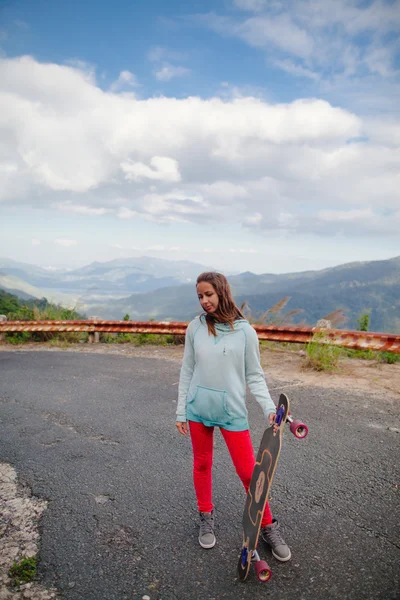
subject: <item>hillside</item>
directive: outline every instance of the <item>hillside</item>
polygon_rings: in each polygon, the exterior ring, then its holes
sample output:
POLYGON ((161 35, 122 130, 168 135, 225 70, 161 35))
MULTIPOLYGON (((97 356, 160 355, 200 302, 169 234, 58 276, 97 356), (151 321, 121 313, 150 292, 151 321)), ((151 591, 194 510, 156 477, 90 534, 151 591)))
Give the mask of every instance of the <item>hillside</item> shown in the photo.
MULTIPOLYGON (((371 316, 370 329, 377 331, 400 331, 400 256, 389 260, 347 264, 319 271, 278 275, 270 274, 260 275, 245 273, 229 278, 236 301, 240 305, 243 301, 247 301, 255 318, 287 295, 291 297, 287 310, 299 308, 304 312, 296 316, 295 322, 303 321, 311 325, 327 314, 338 309, 344 309, 348 319, 345 327, 353 329, 357 327, 357 320, 361 313, 369 311, 371 316)), ((127 313, 135 320, 151 318, 177 320, 189 320, 200 311, 193 284, 178 287, 159 289, 150 294, 138 294, 103 305, 99 304, 88 307, 91 313, 107 318, 120 318, 127 313)))
POLYGON ((122 297, 134 293, 146 293, 163 287, 178 286, 195 279, 199 272, 212 269, 203 265, 186 261, 171 261, 144 256, 137 258, 129 258, 117 259, 106 262, 94 262, 79 269, 47 269, 9 259, 0 258, 0 274, 17 277, 20 287, 14 286, 15 293, 26 291, 26 285, 45 290, 47 294, 64 293, 77 297, 93 298, 122 297))
MULTIPOLYGON (((77 270, 56 272, 13 261, 0 260, 0 287, 21 297, 43 297, 77 307, 82 312, 104 318, 121 319, 127 312, 132 320, 145 320, 149 319, 187 321, 200 312, 195 289, 195 279, 199 272, 210 269, 202 265, 181 261, 167 261, 145 257, 138 259, 121 259, 104 263, 96 262, 77 270), (46 287, 34 288, 32 281, 45 283, 46 287), (69 285, 74 294, 64 294, 69 285), (75 304, 71 300, 75 297, 80 301, 75 304)), ((247 302, 255 319, 285 296, 292 297, 285 310, 302 309, 293 321, 315 324, 317 320, 336 309, 343 309, 348 318, 345 327, 352 329, 357 328, 357 318, 367 310, 370 314, 370 330, 381 331, 400 331, 400 256, 388 260, 350 263, 318 271, 282 274, 256 274, 248 272, 230 276, 229 280, 237 303, 247 302)))

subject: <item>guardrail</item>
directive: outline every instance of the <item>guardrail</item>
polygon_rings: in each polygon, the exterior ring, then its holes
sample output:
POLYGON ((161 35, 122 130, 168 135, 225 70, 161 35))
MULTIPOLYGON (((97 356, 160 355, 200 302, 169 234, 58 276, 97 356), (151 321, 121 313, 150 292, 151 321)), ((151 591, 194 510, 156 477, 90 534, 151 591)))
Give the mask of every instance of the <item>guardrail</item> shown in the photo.
MULTIPOLYGON (((393 334, 332 329, 324 327, 281 327, 262 325, 253 325, 260 340, 266 340, 282 342, 309 343, 318 333, 318 342, 355 349, 381 351, 385 351, 400 354, 400 334, 393 334)), ((184 335, 188 324, 184 322, 157 322, 121 321, 99 320, 91 317, 89 320, 63 321, 0 321, 0 334, 7 332, 87 332, 89 336, 89 342, 99 342, 99 333, 136 333, 184 335)))

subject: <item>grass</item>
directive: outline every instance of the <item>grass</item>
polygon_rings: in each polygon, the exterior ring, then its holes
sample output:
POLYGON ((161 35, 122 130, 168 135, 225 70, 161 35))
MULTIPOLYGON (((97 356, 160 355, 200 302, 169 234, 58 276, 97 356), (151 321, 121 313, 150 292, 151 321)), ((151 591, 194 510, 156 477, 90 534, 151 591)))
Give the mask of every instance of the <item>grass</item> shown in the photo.
POLYGON ((100 335, 100 343, 117 344, 123 344, 130 343, 136 346, 151 345, 156 345, 163 346, 170 345, 175 343, 175 336, 168 334, 159 334, 139 333, 135 334, 125 333, 108 333, 100 335))
POLYGON ((314 334, 313 338, 306 346, 306 353, 307 361, 306 366, 318 371, 326 371, 331 372, 337 370, 340 357, 342 353, 340 347, 330 344, 323 332, 314 334))
POLYGON ((35 578, 37 569, 37 558, 38 557, 34 556, 29 558, 24 557, 18 562, 14 562, 12 566, 9 571, 9 576, 12 581, 12 585, 16 587, 22 583, 26 583, 31 581, 35 578))
POLYGON ((277 352, 286 350, 293 352, 305 352, 307 359, 306 366, 320 371, 336 371, 339 367, 339 361, 347 358, 376 361, 388 364, 394 364, 400 362, 400 355, 390 352, 382 352, 370 350, 358 350, 336 346, 322 340, 324 337, 322 333, 314 335, 313 340, 308 344, 270 341, 264 340, 260 341, 261 348, 265 348, 273 352, 277 352))

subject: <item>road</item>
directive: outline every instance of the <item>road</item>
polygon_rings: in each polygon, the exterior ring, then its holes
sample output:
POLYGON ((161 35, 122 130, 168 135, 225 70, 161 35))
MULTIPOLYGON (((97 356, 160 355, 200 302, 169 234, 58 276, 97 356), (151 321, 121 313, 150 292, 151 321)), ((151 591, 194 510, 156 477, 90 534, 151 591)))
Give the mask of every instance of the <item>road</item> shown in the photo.
MULTIPOLYGON (((398 486, 400 457, 399 409, 394 399, 334 389, 292 386, 290 381, 268 380, 275 401, 280 390, 288 392, 294 413, 309 423, 309 438, 298 441, 287 431, 272 491, 272 510, 279 518, 292 551, 292 561, 280 565, 265 548, 262 552, 274 571, 270 583, 260 584, 252 573, 244 585, 236 580, 236 566, 241 540, 241 518, 245 495, 218 430, 215 439, 214 492, 217 546, 205 552, 197 543, 198 525, 191 475, 191 441, 176 434, 174 420, 180 362, 160 359, 61 352, 36 352, 2 351, 0 355, 0 460, 14 465, 22 482, 37 496, 49 500, 41 525, 41 559, 38 575, 44 585, 55 585, 65 600, 140 600, 145 594, 152 600, 258 600, 270 597, 282 600, 330 599, 363 600, 394 600, 400 598, 399 569, 400 547, 398 486)), ((258 403, 249 398, 249 414, 253 440, 256 446, 264 428, 258 403)))

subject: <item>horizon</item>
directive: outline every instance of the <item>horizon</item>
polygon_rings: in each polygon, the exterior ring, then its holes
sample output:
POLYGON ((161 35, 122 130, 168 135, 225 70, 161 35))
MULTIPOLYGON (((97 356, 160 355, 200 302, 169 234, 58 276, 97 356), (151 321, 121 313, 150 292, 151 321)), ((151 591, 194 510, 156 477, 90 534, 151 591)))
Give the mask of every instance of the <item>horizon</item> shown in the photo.
MULTIPOLYGON (((24 261, 19 261, 13 258, 4 256, 0 256, 0 261, 11 261, 33 267, 38 267, 50 272, 65 271, 73 271, 94 264, 101 264, 103 265, 117 260, 120 261, 132 259, 151 259, 155 258, 157 260, 177 263, 182 262, 189 263, 203 267, 207 265, 193 261, 189 261, 185 259, 179 259, 173 260, 145 255, 133 256, 121 258, 115 258, 108 261, 100 261, 96 260, 88 263, 84 263, 78 267, 56 267, 49 265, 46 266, 24 261)), ((229 277, 246 273, 250 273, 258 276, 271 274, 278 275, 283 275, 298 274, 309 271, 320 271, 333 268, 340 267, 352 264, 362 264, 368 262, 379 262, 383 260, 393 260, 400 259, 400 255, 392 256, 385 259, 380 259, 369 261, 350 261, 348 262, 335 264, 330 267, 326 267, 321 269, 307 269, 296 271, 282 271, 278 272, 272 271, 268 271, 258 272, 248 269, 232 272, 226 271, 225 274, 229 277)), ((209 266, 211 269, 222 272, 222 270, 209 266)), ((1 274, 1 265, 0 267, 0 276, 1 274)))
POLYGON ((0 7, 0 96, 3 118, 0 122, 0 255, 55 268, 79 268, 88 264, 141 255, 213 265, 222 272, 286 273, 325 269, 349 263, 391 259, 400 254, 400 105, 396 99, 400 97, 400 0, 359 0, 270 2, 263 0, 193 0, 182 7, 178 0, 132 3, 127 0, 87 0, 75 8, 61 0, 33 3, 28 0, 10 0, 0 7))

